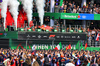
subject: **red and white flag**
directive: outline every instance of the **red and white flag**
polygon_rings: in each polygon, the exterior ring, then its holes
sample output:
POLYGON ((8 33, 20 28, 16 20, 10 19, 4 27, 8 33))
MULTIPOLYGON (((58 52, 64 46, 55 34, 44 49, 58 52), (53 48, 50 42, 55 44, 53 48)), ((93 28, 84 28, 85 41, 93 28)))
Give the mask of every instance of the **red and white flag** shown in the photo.
POLYGON ((98 32, 96 39, 96 41, 99 41, 99 34, 98 32))

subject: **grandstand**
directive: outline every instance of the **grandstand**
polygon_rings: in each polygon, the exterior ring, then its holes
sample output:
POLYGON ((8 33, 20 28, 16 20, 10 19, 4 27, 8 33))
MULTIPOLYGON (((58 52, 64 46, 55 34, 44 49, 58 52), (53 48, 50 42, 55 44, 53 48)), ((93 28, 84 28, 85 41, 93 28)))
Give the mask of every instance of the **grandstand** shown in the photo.
MULTIPOLYGON (((100 22, 99 24, 100 18, 100 1, 96 0, 79 0, 81 1, 73 0, 45 0, 44 14, 43 23, 41 26, 41 19, 39 15, 41 14, 39 13, 38 12, 37 4, 34 0, 32 4, 33 5, 32 12, 32 19, 29 23, 29 18, 27 17, 27 13, 24 9, 24 5, 22 1, 18 0, 20 3, 18 7, 18 11, 17 26, 17 31, 16 28, 16 24, 12 14, 10 11, 10 5, 8 5, 7 10, 7 14, 6 12, 7 18, 6 16, 5 30, 4 27, 4 18, 1 13, 0 16, 0 39, 9 39, 9 46, 7 47, 12 47, 10 48, 15 49, 18 45, 19 43, 23 43, 24 48, 25 47, 30 43, 31 46, 37 43, 37 44, 50 45, 50 44, 53 45, 54 43, 55 47, 59 42, 61 42, 65 45, 73 44, 71 45, 75 46, 75 43, 76 45, 78 41, 80 41, 80 45, 81 44, 81 42, 84 47, 87 42, 89 48, 90 47, 99 47, 100 45, 100 41, 95 39, 99 33, 100 29, 100 22), (39 43, 38 44, 38 39, 41 42, 39 43), (44 41, 44 43, 40 43, 43 41, 44 41), (51 36, 53 35, 54 37, 51 36)), ((2 10, 3 9, 0 9, 0 13, 2 10)), ((0 3, 1 5, 2 3, 2 2, 0 3)), ((99 48, 98 49, 99 51, 99 48)))

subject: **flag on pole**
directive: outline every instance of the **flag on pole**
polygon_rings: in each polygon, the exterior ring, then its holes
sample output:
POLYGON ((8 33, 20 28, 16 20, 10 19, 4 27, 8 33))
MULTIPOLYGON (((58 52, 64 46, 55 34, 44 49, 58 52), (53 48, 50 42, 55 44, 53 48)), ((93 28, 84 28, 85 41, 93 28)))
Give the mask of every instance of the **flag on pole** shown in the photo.
POLYGON ((85 45, 85 50, 87 47, 87 42, 85 45))
POLYGON ((81 45, 80 49, 83 49, 83 46, 81 41, 81 45))
POLYGON ((71 44, 69 44, 66 48, 66 50, 71 49, 71 44))
POLYGON ((96 41, 99 41, 99 34, 98 32, 96 39, 96 41))
POLYGON ((63 2, 63 0, 60 0, 60 6, 62 6, 63 2))
POLYGON ((53 49, 58 50, 62 49, 62 46, 61 42, 53 49))
POLYGON ((79 42, 81 41, 78 41, 76 45, 76 49, 79 49, 79 42))

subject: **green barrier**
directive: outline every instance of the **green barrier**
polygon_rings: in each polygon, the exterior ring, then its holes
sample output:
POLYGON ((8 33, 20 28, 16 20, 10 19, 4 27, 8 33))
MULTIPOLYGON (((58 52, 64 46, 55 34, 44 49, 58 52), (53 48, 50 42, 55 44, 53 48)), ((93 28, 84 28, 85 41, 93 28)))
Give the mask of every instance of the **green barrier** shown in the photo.
POLYGON ((94 20, 100 20, 100 14, 94 14, 94 20))
MULTIPOLYGON (((58 18, 63 19, 73 19, 78 20, 79 16, 80 17, 79 13, 48 13, 50 12, 46 13, 45 12, 44 16, 50 16, 50 18, 51 20, 53 16, 54 19, 60 19, 58 18)), ((100 14, 94 14, 94 20, 100 20, 100 14)), ((34 18, 35 17, 38 17, 38 13, 33 13, 34 18)))
MULTIPOLYGON (((37 41, 31 41, 31 43, 29 42, 27 46, 27 49, 31 49, 30 48, 32 49, 32 46, 35 45, 36 46, 36 50, 41 50, 39 49, 45 50, 43 49, 47 50, 51 49, 52 51, 55 47, 56 46, 57 46, 59 42, 57 44, 55 41, 55 44, 53 44, 49 41, 45 41, 45 39, 43 42, 37 41)), ((78 51, 79 47, 80 47, 80 50, 84 49, 83 50, 95 51, 94 50, 100 51, 100 47, 88 47, 85 49, 85 47, 81 46, 80 42, 81 41, 76 42, 78 41, 74 42, 72 42, 71 47, 71 49, 76 50, 77 49, 78 51), (80 46, 79 46, 79 45, 80 45, 80 46)), ((11 49, 16 49, 18 47, 18 49, 21 49, 20 45, 19 48, 18 46, 20 43, 22 47, 23 45, 23 48, 26 48, 26 43, 23 39, 23 41, 17 40, 11 40, 10 38, 9 42, 10 40, 10 45, 11 49)), ((61 44, 62 42, 62 49, 65 49, 69 44, 69 42, 65 43, 64 41, 65 44, 64 45, 62 41, 61 44)))
POLYGON ((100 47, 87 47, 86 50, 92 51, 97 50, 95 51, 100 51, 100 47))
MULTIPOLYGON (((48 13, 50 12, 46 13, 45 12, 44 16, 50 16, 50 18, 51 20, 53 16, 54 19, 59 19, 61 14, 62 13, 48 13)), ((38 14, 39 13, 33 13, 34 18, 35 17, 39 17, 38 14)))

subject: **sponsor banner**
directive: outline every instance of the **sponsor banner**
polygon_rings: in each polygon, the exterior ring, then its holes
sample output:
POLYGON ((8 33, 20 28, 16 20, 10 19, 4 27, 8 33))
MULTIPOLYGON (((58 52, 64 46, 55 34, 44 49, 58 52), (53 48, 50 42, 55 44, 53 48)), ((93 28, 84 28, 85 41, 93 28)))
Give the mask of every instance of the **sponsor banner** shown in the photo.
MULTIPOLYGON (((63 19, 69 19, 82 20, 100 20, 100 14, 88 14, 76 13, 45 13, 44 17, 45 16, 50 16, 50 18, 51 20, 53 16, 55 20, 56 19, 60 19, 58 18, 63 19)), ((38 13, 33 13, 33 16, 38 17, 38 13)))
MULTIPOLYGON (((31 48, 32 49, 33 45, 36 47, 36 50, 39 50, 39 49, 45 49, 45 50, 48 50, 48 49, 54 49, 59 44, 59 42, 61 42, 62 45, 62 49, 66 48, 70 43, 72 48, 75 48, 77 43, 77 41, 73 41, 73 42, 72 41, 71 42, 70 41, 54 41, 54 43, 52 43, 52 41, 44 40, 43 42, 42 40, 29 40, 27 44, 27 49, 30 49, 31 48)), ((11 49, 16 49, 17 47, 20 49, 21 48, 21 45, 23 48, 26 48, 26 41, 23 41, 23 40, 17 40, 17 39, 12 40, 12 44, 10 45, 11 46, 11 49), (19 45, 20 45, 20 46, 19 45), (18 46, 19 46, 19 47, 18 46)))
POLYGON ((11 39, 9 38, 13 39, 17 39, 18 35, 18 33, 16 32, 12 32, 8 31, 10 32, 0 32, 0 39, 11 39))
POLYGON ((94 20, 94 14, 79 14, 78 16, 78 20, 94 20))
POLYGON ((18 32, 18 40, 61 40, 68 41, 72 40, 70 41, 74 40, 72 41, 77 40, 86 40, 86 34, 85 33, 79 34, 81 33, 46 33, 32 32, 18 32))
MULTIPOLYGON (((32 48, 32 46, 35 45, 36 49, 37 50, 41 50, 39 49, 45 50, 43 49, 47 50, 51 49, 52 50, 58 45, 56 44, 51 45, 53 44, 30 44, 31 50, 32 48)), ((64 49, 70 44, 62 44, 62 49, 64 49)), ((74 44, 72 45, 71 46, 72 49, 76 49, 76 45, 74 44)), ((11 49, 16 49, 18 47, 16 46, 11 46, 11 49)), ((23 45, 22 43, 21 46, 24 46, 22 47, 26 48, 25 44, 23 45)), ((28 45, 27 48, 28 49, 30 49, 28 45)), ((21 48, 20 46, 19 49, 21 48)), ((17 43, 17 45, 18 45, 18 44, 17 43)))
MULTIPOLYGON (((62 49, 64 49, 65 47, 68 46, 70 43, 72 48, 76 47, 76 45, 78 41, 51 41, 51 40, 44 40, 43 42, 42 40, 29 40, 27 41, 27 49, 30 49, 30 46, 32 50, 32 47, 34 45, 36 46, 36 48, 38 50, 38 49, 45 49, 45 50, 48 50, 48 49, 54 49, 59 44, 59 42, 61 42, 62 45, 62 49)), ((14 39, 11 41, 11 44, 10 44, 11 49, 16 49, 18 47, 20 49, 21 48, 21 45, 23 48, 26 48, 26 41, 25 40, 17 40, 17 39, 14 39), (20 46, 19 45, 20 45, 20 46), (19 46, 19 47, 18 46, 19 46)))
POLYGON ((94 14, 94 20, 100 20, 100 14, 94 14))
MULTIPOLYGON (((51 49, 52 51, 57 45, 56 44, 52 45, 46 44, 33 44, 36 46, 36 50, 42 49, 43 51, 43 49, 47 50, 51 49)), ((64 44, 62 45, 62 49, 64 49, 69 45, 64 44)), ((77 46, 75 45, 71 45, 71 46, 72 49, 77 49, 75 47, 77 46)))
POLYGON ((61 13, 61 19, 78 19, 79 15, 78 13, 61 13))

